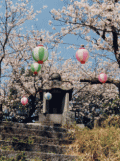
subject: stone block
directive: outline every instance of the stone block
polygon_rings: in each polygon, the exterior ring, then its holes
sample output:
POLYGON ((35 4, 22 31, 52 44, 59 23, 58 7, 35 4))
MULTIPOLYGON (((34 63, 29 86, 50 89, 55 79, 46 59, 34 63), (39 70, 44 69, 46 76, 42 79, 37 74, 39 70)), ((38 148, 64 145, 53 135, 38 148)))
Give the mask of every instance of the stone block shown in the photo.
POLYGON ((43 114, 39 113, 39 122, 41 123, 46 121, 46 116, 43 114))
POLYGON ((78 127, 82 129, 86 128, 85 127, 85 125, 83 124, 77 124, 77 128, 78 127))
POLYGON ((47 114, 48 119, 54 123, 55 124, 61 124, 62 122, 62 115, 60 114, 47 114))

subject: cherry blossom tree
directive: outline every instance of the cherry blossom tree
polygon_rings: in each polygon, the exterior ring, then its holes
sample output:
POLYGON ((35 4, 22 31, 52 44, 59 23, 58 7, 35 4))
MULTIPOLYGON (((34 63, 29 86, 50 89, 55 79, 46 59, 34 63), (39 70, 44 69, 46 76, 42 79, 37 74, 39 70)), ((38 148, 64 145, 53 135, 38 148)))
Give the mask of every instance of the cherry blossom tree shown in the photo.
MULTIPOLYGON (((12 37, 12 41, 14 42, 12 48, 15 52, 13 53, 11 57, 7 57, 3 60, 4 64, 2 72, 5 73, 5 72, 8 67, 13 72, 9 72, 9 76, 10 80, 8 80, 7 88, 6 92, 8 95, 8 97, 2 99, 5 103, 6 107, 4 108, 11 112, 11 115, 15 116, 19 109, 18 108, 26 109, 24 110, 27 111, 26 117, 23 119, 26 122, 30 121, 32 115, 35 111, 39 105, 39 109, 42 106, 41 103, 38 98, 39 98, 39 94, 40 88, 41 87, 45 84, 48 79, 49 74, 51 73, 49 68, 51 68, 51 64, 55 65, 51 59, 48 64, 44 64, 42 68, 41 74, 35 77, 32 72, 31 73, 30 67, 33 62, 32 53, 33 48, 36 47, 37 39, 37 37, 44 37, 44 43, 45 47, 48 43, 47 42, 50 38, 48 32, 42 31, 40 32, 32 30, 32 33, 30 30, 29 35, 29 37, 25 36, 22 36, 18 38, 16 37, 12 37), (29 98, 29 105, 25 107, 21 106, 20 101, 23 96, 25 96, 29 98), (14 90, 13 91, 13 95, 11 98, 12 92, 10 94, 10 89, 14 90), (26 107, 30 107, 30 109, 28 112, 26 107), (7 108, 7 106, 10 107, 14 107, 12 108, 7 108), (21 69, 25 68, 25 70, 21 69), (14 95, 14 91, 16 91, 15 93, 14 95)), ((18 115, 17 120, 21 119, 18 115)), ((54 69, 54 73, 55 71, 57 69, 54 69)))
MULTIPOLYGON (((21 65, 21 60, 19 56, 20 62, 19 60, 16 64, 12 65, 11 64, 13 71, 15 72, 11 73, 10 80, 7 87, 9 89, 14 86, 17 90, 17 95, 16 93, 12 95, 12 98, 6 97, 5 100, 5 109, 8 109, 10 116, 14 116, 17 120, 22 120, 26 122, 30 121, 33 114, 39 115, 38 114, 38 113, 41 107, 42 110, 42 101, 40 98, 41 96, 39 92, 44 86, 49 85, 49 79, 51 75, 51 74, 56 72, 61 74, 62 80, 63 81, 69 81, 73 83, 73 87, 74 89, 72 103, 73 101, 77 102, 77 101, 81 103, 81 107, 78 108, 81 110, 81 115, 86 117, 91 120, 92 118, 93 112, 95 116, 99 116, 103 112, 109 111, 107 107, 103 109, 102 103, 106 103, 110 100, 115 98, 118 94, 114 85, 113 84, 109 85, 106 84, 102 85, 101 84, 97 85, 91 85, 91 84, 87 82, 80 83, 80 79, 88 78, 92 78, 94 74, 98 73, 102 68, 105 68, 109 77, 113 77, 117 80, 117 79, 119 75, 119 71, 116 64, 110 68, 105 67, 107 63, 105 62, 101 64, 101 60, 97 63, 99 64, 97 69, 93 72, 93 65, 90 61, 84 66, 81 69, 81 65, 78 61, 74 61, 71 59, 69 59, 65 61, 61 65, 60 61, 61 62, 63 58, 57 58, 57 54, 53 50, 52 55, 52 59, 46 61, 42 66, 41 70, 36 77, 32 74, 30 74, 30 70, 29 68, 31 63, 29 62, 25 67, 23 74, 21 74, 21 69, 17 67, 21 65), (20 104, 20 100, 22 96, 24 96, 28 97, 29 101, 28 105, 24 107, 20 104), (21 116, 17 114, 20 108, 24 109, 24 113, 26 113, 26 116, 21 116), (112 75, 111 72, 114 67, 114 72, 112 75), (100 110, 97 114, 95 113, 99 108, 100 110), (13 107, 16 106, 15 108, 13 107), (94 109, 92 108, 95 107, 94 109)), ((111 64, 107 62, 109 66, 111 64)), ((23 56, 24 58, 24 54, 23 52, 23 56)), ((22 62, 23 64, 24 66, 24 62, 22 62)), ((8 90, 8 94, 9 96, 9 92, 8 90)))
MULTIPOLYGON (((0 24, 0 86, 1 84, 1 74, 3 73, 2 68, 3 65, 6 66, 6 70, 10 69, 9 68, 8 63, 10 66, 9 61, 9 60, 13 58, 15 53, 17 52, 18 56, 19 55, 25 50, 25 46, 28 40, 26 39, 24 43, 24 44, 19 45, 19 49, 17 45, 17 43, 21 43, 21 39, 23 39, 28 36, 28 32, 25 33, 27 34, 23 34, 22 30, 22 26, 26 21, 30 20, 34 20, 36 15, 40 13, 42 8, 38 11, 34 12, 34 10, 32 6, 31 7, 29 6, 30 0, 19 0, 14 2, 11 0, 4 0, 2 2, 1 0, 1 5, 0 24), (15 51, 14 47, 16 44, 16 49, 15 51), (20 50, 22 49, 23 51, 20 50)), ((3 96, 2 98, 3 92, 2 87, 0 87, 1 88, 0 91, 0 110, 2 110, 2 102, 3 96)), ((17 63, 18 60, 14 60, 14 63, 17 63)), ((26 52, 28 49, 27 47, 26 52)), ((7 75, 8 77, 8 72, 7 75)), ((28 58, 27 56, 26 58, 28 58)), ((5 68, 4 69, 5 71, 5 68)))
MULTIPOLYGON (((50 21, 50 25, 57 26, 58 24, 62 26, 60 31, 56 38, 56 42, 61 43, 59 42, 63 43, 62 39, 69 34, 74 35, 83 39, 87 41, 88 43, 89 44, 85 47, 91 52, 95 50, 102 51, 101 55, 109 58, 113 53, 120 69, 120 15, 120 2, 117 0, 89 0, 91 1, 85 0, 78 1, 74 0, 70 0, 72 1, 66 1, 66 6, 65 6, 60 10, 52 9, 51 12, 50 12, 54 22, 50 21)), ((90 79, 88 78, 80 79, 81 82, 88 82, 92 84, 96 84, 100 83, 94 74, 94 76, 90 79)), ((118 88, 119 92, 119 98, 120 96, 120 82, 119 80, 115 81, 113 76, 110 80, 110 77, 106 83, 112 83, 118 88)), ((69 47, 75 47, 75 44, 69 47)), ((100 54, 96 53, 98 54, 95 55, 99 57, 100 54)), ((112 62, 111 60, 111 64, 112 66, 112 62)))
MULTIPOLYGON (((92 110, 93 106, 94 105, 98 104, 97 108, 101 108, 102 103, 108 103, 105 101, 115 98, 120 92, 116 90, 116 85, 120 90, 119 85, 119 70, 118 66, 119 62, 119 10, 120 6, 119 2, 105 1, 89 1, 89 3, 86 1, 82 1, 80 2, 71 0, 67 7, 63 7, 63 9, 58 11, 54 9, 51 12, 54 19, 65 25, 65 28, 62 27, 60 32, 57 32, 51 35, 48 31, 37 31, 33 29, 30 31, 26 31, 25 35, 18 27, 19 25, 24 23, 28 19, 33 19, 36 14, 31 10, 27 9, 27 5, 30 1, 27 1, 16 4, 16 6, 12 7, 13 5, 11 1, 5 0, 6 14, 11 13, 10 16, 4 16, 8 18, 3 25, 3 31, 1 31, 1 62, 3 62, 2 74, 7 75, 9 74, 10 80, 9 78, 6 90, 7 96, 10 96, 10 87, 17 89, 16 98, 13 94, 11 98, 9 97, 1 98, 1 101, 5 102, 5 107, 10 112, 11 116, 15 116, 18 120, 21 119, 27 122, 29 121, 31 116, 41 107, 42 107, 42 101, 40 101, 40 97, 39 92, 41 88, 49 83, 49 79, 51 74, 57 72, 61 74, 63 80, 68 81, 72 81, 74 89, 73 96, 73 100, 81 99, 80 98, 82 94, 84 96, 81 98, 82 108, 81 114, 85 115, 89 112, 88 116, 91 120, 92 111, 95 111, 96 108, 92 110), (64 58, 58 58, 57 48, 63 37, 68 34, 72 34, 81 36, 85 39, 92 44, 91 52, 96 49, 99 50, 108 51, 115 54, 117 62, 112 64, 109 60, 105 61, 101 59, 98 59, 97 66, 94 71, 92 62, 88 61, 85 65, 81 67, 80 63, 71 59, 66 60, 61 65, 57 63, 61 61, 64 58), (30 74, 30 67, 33 62, 32 55, 32 51, 38 42, 40 38, 42 38, 42 42, 51 52, 52 57, 42 65, 42 68, 38 75, 36 76, 30 74), (30 104, 23 109, 28 113, 25 117, 21 117, 17 115, 18 108, 21 108, 21 105, 19 104, 20 100, 24 95, 29 98, 30 104), (107 72, 109 86, 108 84, 102 85, 97 83, 96 76, 102 71, 107 72), (94 31, 99 38, 94 37, 90 37, 89 34, 90 30, 94 31), (25 67, 25 71, 21 74, 21 68, 25 67), (15 101, 19 105, 14 108, 13 109, 15 101), (97 99, 97 95, 98 97, 103 99, 97 99), (114 14, 114 19, 111 15, 114 14), (89 109, 90 104, 94 104, 90 107, 89 109), (27 112, 27 107, 29 109, 27 112)), ((52 24, 51 20, 49 23, 52 24)), ((4 92, 3 90, 0 92, 4 92)))
MULTIPOLYGON (((119 50, 120 46, 119 45, 120 41, 119 37, 120 33, 120 4, 118 0, 101 0, 103 1, 95 0, 89 0, 91 1, 84 0, 78 1, 72 0, 68 2, 67 3, 67 7, 63 6, 62 10, 58 9, 59 10, 53 9, 51 11, 51 15, 53 19, 54 20, 59 22, 62 27, 57 37, 58 41, 68 34, 73 34, 77 36, 77 35, 86 40, 92 45, 92 50, 105 50, 109 52, 114 53, 117 61, 120 67, 120 60, 119 56, 120 54, 119 50), (96 34, 91 34, 91 36, 90 37, 90 32, 96 34)), ((56 25, 51 20, 50 24, 56 25)))
MULTIPOLYGON (((93 105, 99 104, 101 105, 105 101, 115 97, 118 93, 114 85, 106 86, 106 94, 104 90, 104 86, 99 85, 92 87, 91 84, 85 82, 81 83, 80 80, 85 79, 91 79, 95 76, 102 70, 106 71, 108 76, 110 79, 114 78, 114 80, 118 81, 119 73, 119 69, 116 62, 111 66, 111 61, 104 62, 101 58, 99 61, 97 67, 95 65, 95 71, 93 68, 93 63, 89 61, 83 66, 76 60, 76 61, 69 59, 65 61, 61 65, 59 64, 63 58, 57 58, 58 53, 54 50, 51 52, 52 56, 51 60, 46 61, 42 66, 42 68, 37 77, 35 77, 29 73, 31 64, 33 63, 32 53, 32 49, 35 47, 39 37, 43 37, 43 43, 48 49, 48 50, 52 48, 50 42, 56 35, 49 36, 51 35, 48 32, 42 31, 41 32, 33 30, 32 32, 29 32, 29 38, 24 36, 16 40, 16 37, 12 37, 14 44, 12 49, 17 52, 13 53, 11 57, 3 59, 5 64, 7 62, 2 71, 6 71, 7 68, 12 70, 12 73, 9 74, 10 80, 7 86, 6 93, 9 93, 9 89, 14 86, 17 90, 17 97, 10 99, 7 96, 5 99, 5 108, 9 110, 11 116, 15 116, 18 120, 22 120, 26 122, 30 121, 33 114, 36 113, 38 114, 40 106, 42 109, 42 101, 40 101, 39 90, 45 85, 49 84, 49 78, 52 73, 57 72, 61 74, 63 80, 68 81, 72 81, 74 89, 73 100, 75 100, 83 95, 82 109, 81 114, 86 115, 87 112, 91 113, 93 105), (26 113, 26 117, 20 117, 17 113, 20 107, 20 100, 24 95, 28 97, 31 103, 27 106, 22 108, 26 113), (99 100, 95 99, 96 103, 93 101, 89 111, 90 100, 93 100, 95 98, 94 95, 103 97, 103 100, 99 100), (21 68, 26 67, 22 75, 21 73, 21 68), (86 100, 86 94, 88 90, 90 94, 86 100), (14 108, 16 102, 17 105, 18 103, 18 107, 14 108), (16 50, 20 49, 20 51, 16 50), (29 108, 29 110, 26 109, 29 108)), ((91 119, 92 114, 87 117, 91 119)), ((95 108, 93 111, 97 110, 95 108)))

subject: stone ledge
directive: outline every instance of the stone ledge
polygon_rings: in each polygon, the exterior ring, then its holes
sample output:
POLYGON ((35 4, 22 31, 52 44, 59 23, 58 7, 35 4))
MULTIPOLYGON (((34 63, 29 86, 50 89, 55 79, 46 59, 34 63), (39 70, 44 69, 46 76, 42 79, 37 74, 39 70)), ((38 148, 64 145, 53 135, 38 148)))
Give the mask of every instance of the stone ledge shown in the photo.
MULTIPOLYGON (((31 139, 35 140, 34 141, 34 143, 45 144, 55 145, 56 143, 56 145, 67 144, 72 144, 74 140, 65 139, 51 138, 39 136, 30 136, 31 139)), ((29 136, 28 135, 14 134, 13 134, 4 133, 0 134, 1 141, 2 140, 12 139, 12 137, 16 137, 20 140, 22 140, 27 141, 29 138, 29 136)))
POLYGON ((47 129, 42 130, 34 129, 20 128, 10 127, 0 126, 0 131, 4 132, 2 133, 17 134, 21 134, 31 136, 31 135, 38 136, 44 136, 49 138, 53 138, 56 137, 60 139, 60 138, 64 138, 70 135, 64 132, 50 131, 45 130, 47 129))
POLYGON ((8 122, 1 122, 0 126, 8 126, 12 127, 13 126, 17 128, 20 127, 20 128, 35 129, 45 129, 49 131, 53 131, 51 130, 62 132, 66 132, 67 130, 65 128, 59 127, 52 125, 54 126, 49 125, 51 126, 40 124, 42 123, 26 123, 28 124, 24 123, 20 123, 8 122))
POLYGON ((20 154, 21 152, 24 153, 27 158, 27 159, 31 160, 29 159, 35 159, 36 157, 40 159, 45 159, 45 161, 74 161, 79 157, 77 156, 68 155, 60 154, 45 153, 39 152, 24 152, 20 151, 22 152, 12 151, 0 150, 0 156, 6 156, 8 158, 14 157, 15 158, 17 154, 20 154))
POLYGON ((0 140, 0 147, 1 147, 3 148, 8 146, 11 150, 13 148, 16 152, 16 150, 25 151, 33 151, 38 152, 36 151, 40 152, 38 151, 43 152, 50 152, 58 154, 64 154, 66 152, 67 146, 54 145, 42 144, 34 144, 36 143, 31 144, 19 142, 13 141, 15 142, 9 141, 0 140))

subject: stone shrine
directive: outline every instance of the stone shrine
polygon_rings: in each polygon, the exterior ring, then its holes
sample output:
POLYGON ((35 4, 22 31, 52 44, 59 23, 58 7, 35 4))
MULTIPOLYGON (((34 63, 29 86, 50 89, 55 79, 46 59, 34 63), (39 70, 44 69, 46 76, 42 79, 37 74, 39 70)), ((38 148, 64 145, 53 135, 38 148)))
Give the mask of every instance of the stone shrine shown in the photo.
POLYGON ((47 120, 53 122, 53 124, 65 124, 66 122, 66 117, 69 107, 69 102, 72 98, 72 94, 73 90, 72 83, 69 81, 62 81, 61 78, 60 74, 56 73, 53 73, 50 78, 48 84, 43 87, 40 92, 40 97, 41 101, 43 98, 43 112, 41 113, 39 113, 39 121, 41 124, 47 120), (52 95, 52 99, 50 100, 46 100, 44 96, 47 92, 51 93, 52 95))

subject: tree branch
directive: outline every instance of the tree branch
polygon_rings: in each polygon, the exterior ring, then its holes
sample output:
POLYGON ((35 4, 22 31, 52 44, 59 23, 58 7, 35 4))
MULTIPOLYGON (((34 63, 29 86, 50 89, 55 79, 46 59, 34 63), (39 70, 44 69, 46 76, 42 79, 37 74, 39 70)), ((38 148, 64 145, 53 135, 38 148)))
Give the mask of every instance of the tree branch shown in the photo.
MULTIPOLYGON (((87 82, 91 84, 103 84, 97 79, 99 78, 93 78, 91 79, 87 78, 83 78, 85 79, 80 79, 80 82, 87 82)), ((114 80, 109 78, 106 82, 106 83, 110 83, 116 85, 114 86, 119 87, 120 81, 118 80, 114 80)))

